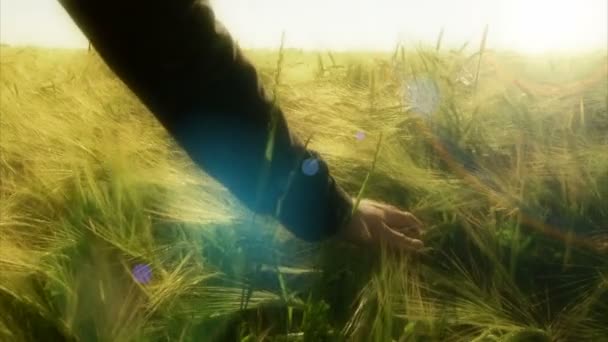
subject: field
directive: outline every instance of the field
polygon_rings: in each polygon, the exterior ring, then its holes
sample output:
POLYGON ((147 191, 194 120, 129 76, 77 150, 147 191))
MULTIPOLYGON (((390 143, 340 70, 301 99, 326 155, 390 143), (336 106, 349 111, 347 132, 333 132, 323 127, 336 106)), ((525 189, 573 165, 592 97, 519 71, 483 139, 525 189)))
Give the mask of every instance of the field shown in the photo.
POLYGON ((396 255, 385 250, 364 250, 335 240, 311 245, 297 240, 270 218, 255 219, 224 189, 196 168, 142 105, 91 51, 2 47, 0 57, 0 341, 548 341, 608 341, 608 66, 605 51, 587 55, 528 57, 482 49, 474 54, 444 49, 438 48, 396 49, 394 53, 314 53, 295 50, 248 51, 269 91, 275 93, 292 129, 325 157, 341 186, 356 196, 369 172, 363 196, 392 203, 414 213, 427 225, 424 253, 396 255))

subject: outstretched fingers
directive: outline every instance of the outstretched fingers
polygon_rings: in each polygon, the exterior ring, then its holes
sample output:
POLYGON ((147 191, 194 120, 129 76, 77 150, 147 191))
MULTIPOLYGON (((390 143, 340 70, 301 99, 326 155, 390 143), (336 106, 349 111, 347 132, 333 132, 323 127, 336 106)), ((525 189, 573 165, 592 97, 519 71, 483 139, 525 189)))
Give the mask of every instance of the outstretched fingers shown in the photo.
POLYGON ((383 210, 385 223, 390 227, 414 238, 420 238, 424 230, 424 225, 417 217, 410 213, 399 209, 393 206, 386 204, 371 202, 370 204, 379 209, 383 210))
POLYGON ((396 248, 400 249, 404 249, 412 251, 416 251, 421 249, 424 247, 424 243, 421 240, 407 236, 406 235, 391 228, 385 224, 382 233, 382 239, 389 245, 396 248))

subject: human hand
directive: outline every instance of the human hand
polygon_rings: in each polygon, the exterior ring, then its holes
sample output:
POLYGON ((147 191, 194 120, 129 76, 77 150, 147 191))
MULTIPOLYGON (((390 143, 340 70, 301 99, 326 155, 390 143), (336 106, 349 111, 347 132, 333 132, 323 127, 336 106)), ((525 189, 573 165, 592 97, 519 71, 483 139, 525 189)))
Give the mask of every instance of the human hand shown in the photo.
POLYGON ((350 222, 345 225, 338 234, 338 237, 350 242, 361 245, 378 245, 384 243, 391 247, 404 250, 415 251, 422 249, 424 245, 420 238, 422 234, 423 225, 415 216, 410 213, 387 204, 374 201, 367 199, 362 199, 350 222))

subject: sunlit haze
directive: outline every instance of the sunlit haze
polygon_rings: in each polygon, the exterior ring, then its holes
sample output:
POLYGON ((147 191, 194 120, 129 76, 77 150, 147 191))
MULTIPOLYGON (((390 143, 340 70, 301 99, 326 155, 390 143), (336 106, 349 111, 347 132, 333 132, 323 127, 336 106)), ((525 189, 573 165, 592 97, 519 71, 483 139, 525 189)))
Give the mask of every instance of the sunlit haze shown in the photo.
MULTIPOLYGON (((606 49, 608 38, 608 0, 317 0, 214 0, 213 4, 218 17, 244 48, 276 48, 280 41, 281 31, 286 30, 286 46, 310 49, 330 49, 334 50, 357 49, 389 50, 399 41, 409 44, 434 44, 442 27, 445 31, 443 43, 451 47, 461 46, 466 42, 476 45, 480 41, 485 24, 489 24, 488 48, 515 50, 528 53, 573 51, 606 49)), ((0 42, 18 45, 35 45, 59 47, 85 47, 88 43, 58 3, 53 0, 1 0, 0 5, 0 42)))

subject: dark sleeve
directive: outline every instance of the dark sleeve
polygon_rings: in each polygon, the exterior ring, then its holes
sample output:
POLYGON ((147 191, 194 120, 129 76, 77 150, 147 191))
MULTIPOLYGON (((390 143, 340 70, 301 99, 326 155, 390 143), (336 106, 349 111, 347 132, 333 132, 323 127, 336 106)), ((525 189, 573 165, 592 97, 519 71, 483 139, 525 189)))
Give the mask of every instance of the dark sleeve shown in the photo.
POLYGON ((330 175, 327 164, 313 151, 306 150, 301 142, 289 132, 284 116, 264 92, 255 69, 244 57, 231 38, 216 20, 208 1, 184 0, 59 0, 107 64, 151 111, 194 161, 213 177, 225 186, 247 206, 260 214, 276 214, 278 199, 283 198, 278 218, 282 224, 300 238, 311 241, 319 240, 331 235, 348 217, 352 208, 350 197, 345 194, 330 175), (261 188, 266 146, 269 136, 273 112, 277 119, 273 157, 266 186, 261 188), (311 176, 301 171, 302 161, 315 157, 318 162, 309 163, 313 172, 318 164, 318 171, 311 176), (293 178, 288 181, 293 170, 293 178))

